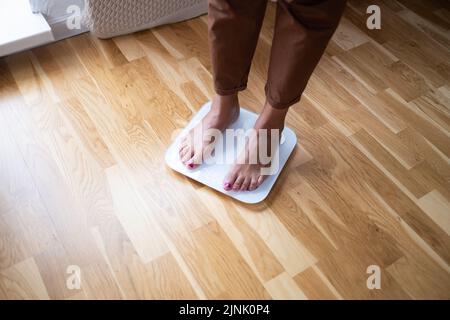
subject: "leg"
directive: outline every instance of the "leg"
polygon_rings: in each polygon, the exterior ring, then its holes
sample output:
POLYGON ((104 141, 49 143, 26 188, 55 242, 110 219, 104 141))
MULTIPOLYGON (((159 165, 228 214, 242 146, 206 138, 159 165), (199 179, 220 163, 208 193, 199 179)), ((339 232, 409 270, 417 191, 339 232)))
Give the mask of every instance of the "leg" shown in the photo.
POLYGON ((302 93, 305 88, 312 73, 320 59, 329 41, 338 25, 341 16, 344 11, 346 0, 278 0, 277 7, 276 21, 270 59, 266 92, 267 101, 273 108, 285 108, 299 101, 302 93))
POLYGON ((180 145, 179 154, 181 161, 190 169, 195 169, 214 148, 214 140, 211 135, 213 131, 224 131, 239 115, 239 104, 237 95, 238 91, 245 89, 253 55, 255 50, 265 12, 267 0, 209 0, 208 19, 209 38, 215 91, 218 95, 213 98, 211 109, 198 126, 191 130, 180 145))
POLYGON ((246 88, 248 75, 262 24, 267 3, 267 0, 209 0, 208 16, 209 28, 209 39, 215 91, 220 95, 227 95, 234 94, 246 88))
POLYGON ((266 91, 266 103, 254 127, 254 133, 249 138, 245 148, 238 158, 235 164, 225 179, 224 187, 227 191, 232 189, 237 191, 254 190, 262 183, 267 175, 263 174, 261 170, 264 166, 259 159, 261 149, 269 149, 271 135, 261 129, 282 131, 289 106, 299 101, 302 93, 313 71, 320 59, 329 41, 337 26, 345 6, 345 0, 278 0, 276 21, 271 53, 266 91), (259 135, 268 134, 269 143, 263 146, 258 139, 259 135), (257 163, 249 162, 248 159, 258 159, 257 163))

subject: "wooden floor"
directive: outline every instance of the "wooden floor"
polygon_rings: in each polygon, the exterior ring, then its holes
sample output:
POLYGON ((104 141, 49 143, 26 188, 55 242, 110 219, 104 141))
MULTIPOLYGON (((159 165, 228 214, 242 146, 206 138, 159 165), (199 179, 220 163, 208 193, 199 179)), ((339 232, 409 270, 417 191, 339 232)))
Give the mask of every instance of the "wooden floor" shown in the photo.
MULTIPOLYGON (((83 299, 88 298, 169 299, 249 299, 393 299, 450 298, 450 131, 450 12, 444 1, 406 0, 378 1, 382 11, 382 30, 369 31, 366 27, 366 7, 374 1, 355 1, 350 1, 344 18, 299 103, 292 108, 287 122, 299 137, 298 146, 267 200, 258 205, 243 205, 171 171, 163 162, 164 153, 177 129, 183 128, 199 107, 213 95, 205 16, 184 22, 102 42, 87 34, 0 59, 0 299, 83 299), (381 289, 367 289, 367 268, 373 264, 381 268, 381 289), (72 280, 69 265, 81 268, 81 288, 69 289, 65 282, 72 280)), ((257 112, 265 101, 263 91, 274 20, 274 6, 270 4, 255 58, 248 90, 242 94, 242 104, 257 112)))

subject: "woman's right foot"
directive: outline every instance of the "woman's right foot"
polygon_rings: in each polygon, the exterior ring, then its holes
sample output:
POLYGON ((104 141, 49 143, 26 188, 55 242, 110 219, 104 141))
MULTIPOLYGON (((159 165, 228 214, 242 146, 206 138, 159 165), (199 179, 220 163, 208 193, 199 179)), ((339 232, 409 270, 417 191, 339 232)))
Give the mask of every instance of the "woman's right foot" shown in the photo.
POLYGON ((223 186, 226 191, 252 191, 258 188, 273 170, 272 163, 276 166, 277 161, 273 162, 273 158, 276 154, 279 144, 281 134, 284 128, 286 115, 289 109, 278 109, 274 108, 268 103, 266 103, 253 128, 254 129, 249 136, 243 150, 237 158, 233 166, 226 176, 224 182, 223 186))
POLYGON ((238 119, 240 108, 237 94, 233 95, 223 96, 218 95, 214 97, 209 111, 198 125, 191 129, 187 135, 182 139, 179 150, 179 157, 183 164, 190 169, 194 169, 200 165, 206 157, 212 153, 216 140, 214 137, 217 132, 222 132, 238 119))

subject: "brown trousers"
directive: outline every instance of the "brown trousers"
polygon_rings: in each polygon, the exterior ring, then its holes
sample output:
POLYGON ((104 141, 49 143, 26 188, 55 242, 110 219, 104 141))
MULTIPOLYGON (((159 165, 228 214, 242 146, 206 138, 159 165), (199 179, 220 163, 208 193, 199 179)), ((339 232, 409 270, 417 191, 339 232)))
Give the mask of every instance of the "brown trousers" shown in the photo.
MULTIPOLYGON (((302 93, 313 71, 320 59, 326 47, 338 24, 345 7, 345 0, 278 0, 277 4, 276 19, 266 86, 265 85, 266 98, 270 105, 276 108, 286 108, 299 101, 302 93)), ((220 95, 229 95, 245 89, 252 60, 257 43, 265 12, 267 0, 209 0, 208 18, 209 22, 209 38, 215 90, 220 95)))

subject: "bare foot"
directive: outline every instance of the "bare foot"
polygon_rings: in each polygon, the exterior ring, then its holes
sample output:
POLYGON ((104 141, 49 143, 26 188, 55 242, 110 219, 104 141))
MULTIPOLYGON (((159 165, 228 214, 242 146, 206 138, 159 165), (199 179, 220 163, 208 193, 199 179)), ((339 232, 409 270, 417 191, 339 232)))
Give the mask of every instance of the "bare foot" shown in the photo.
POLYGON ((288 109, 274 109, 267 102, 262 112, 255 123, 253 134, 250 134, 244 149, 238 157, 232 168, 228 173, 224 180, 224 189, 228 191, 232 190, 237 191, 252 191, 256 189, 261 185, 268 175, 270 165, 271 157, 276 150, 272 150, 271 149, 271 139, 277 139, 274 142, 276 149, 278 145, 284 125, 285 119, 288 109), (265 135, 267 143, 262 143, 260 139, 260 135, 265 135), (276 129, 278 134, 274 135, 272 129, 276 129))
POLYGON ((240 108, 237 94, 233 95, 223 96, 216 95, 213 99, 210 111, 205 116, 197 126, 190 130, 188 134, 182 139, 179 150, 179 155, 180 159, 187 168, 192 169, 198 167, 207 156, 210 155, 215 146, 214 131, 218 130, 221 132, 230 126, 234 121, 238 120, 240 108))

